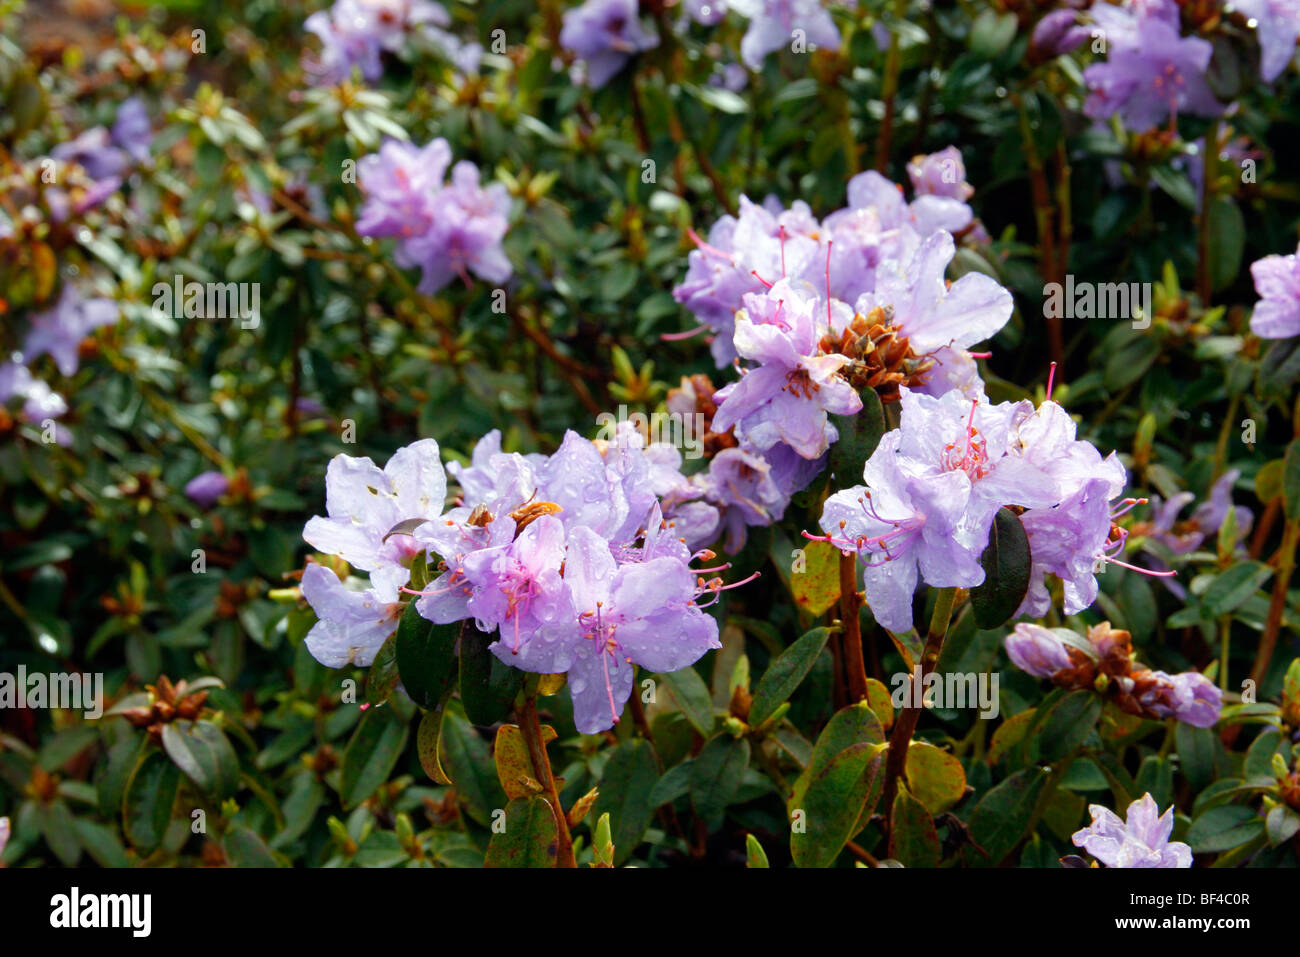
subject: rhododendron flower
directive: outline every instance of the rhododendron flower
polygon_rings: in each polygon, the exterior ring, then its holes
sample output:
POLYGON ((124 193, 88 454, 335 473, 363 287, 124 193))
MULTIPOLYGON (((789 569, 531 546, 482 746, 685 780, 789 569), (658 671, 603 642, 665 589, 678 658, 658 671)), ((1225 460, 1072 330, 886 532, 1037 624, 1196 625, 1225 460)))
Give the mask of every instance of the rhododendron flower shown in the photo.
POLYGON ((658 37, 644 30, 639 20, 637 0, 588 0, 580 6, 566 11, 560 36, 560 44, 579 58, 585 66, 587 82, 592 88, 599 89, 619 72, 633 55, 658 46, 658 37))
POLYGON ((306 60, 307 70, 317 83, 337 83, 346 79, 356 67, 367 81, 377 80, 382 74, 381 54, 400 50, 410 35, 419 32, 436 39, 451 39, 452 54, 459 44, 436 27, 450 26, 450 16, 440 4, 426 0, 337 0, 329 10, 313 13, 304 21, 304 30, 318 37, 321 43, 320 55, 306 60))
POLYGON ((142 163, 148 160, 153 139, 153 131, 144 102, 138 97, 131 97, 122 102, 117 112, 111 132, 112 142, 126 153, 137 163, 142 163))
POLYGON ((1046 58, 1067 54, 1082 45, 1090 35, 1088 28, 1078 23, 1078 14, 1074 9, 1064 8, 1051 11, 1038 21, 1031 35, 1030 47, 1038 56, 1046 58))
POLYGON ((358 164, 359 184, 365 196, 357 223, 357 232, 364 236, 391 237, 398 239, 395 260, 404 267, 418 266, 423 272, 419 290, 432 295, 459 275, 468 285, 470 272, 491 283, 503 283, 510 277, 513 268, 500 245, 508 228, 509 196, 503 184, 481 185, 477 166, 464 160, 452 168, 450 182, 444 181, 452 154, 445 140, 438 138, 423 147, 387 140, 377 153, 363 158, 358 164))
POLYGON ((1071 665, 1066 643, 1050 629, 1032 623, 1022 622, 1015 625, 1014 631, 1005 639, 1005 648, 1012 662, 1023 671, 1040 678, 1048 678, 1071 665))
POLYGON ((316 516, 308 521, 303 532, 304 540, 323 553, 338 556, 352 566, 369 572, 375 595, 383 602, 394 602, 410 576, 410 563, 422 550, 410 533, 389 534, 401 523, 416 519, 431 520, 441 515, 446 494, 446 481, 436 440, 424 439, 398 450, 381 470, 369 457, 355 458, 342 453, 331 460, 326 473, 326 517, 316 516))
POLYGON ((842 355, 821 353, 822 327, 818 320, 821 302, 795 289, 788 281, 780 280, 765 294, 745 296, 746 310, 737 314, 734 341, 740 356, 760 364, 714 395, 718 405, 713 428, 724 431, 735 426, 737 437, 763 451, 782 441, 806 458, 818 458, 836 438, 835 428, 827 423, 827 413, 846 415, 861 411, 862 403, 857 391, 836 373, 851 360, 842 355))
POLYGON ((1256 291, 1261 298, 1254 308, 1250 321, 1251 331, 1262 338, 1281 339, 1300 335, 1300 261, 1295 253, 1287 255, 1269 255, 1251 264, 1251 273, 1256 291))
POLYGON ((371 664, 379 649, 394 632, 402 611, 402 604, 381 600, 372 589, 355 589, 340 581, 334 571, 320 564, 309 563, 303 573, 301 584, 302 593, 317 615, 318 620, 306 637, 307 648, 315 659, 328 667, 339 668, 351 665, 366 666, 371 664))
POLYGON ((1169 840, 1174 824, 1172 806, 1161 815, 1153 797, 1148 793, 1128 806, 1124 821, 1102 805, 1090 805, 1089 810, 1093 820, 1090 826, 1075 832, 1072 842, 1109 867, 1126 868, 1177 868, 1190 867, 1192 863, 1191 848, 1186 844, 1169 840))
POLYGON ((1300 0, 1233 0, 1232 7, 1252 21, 1259 40, 1261 53, 1260 72, 1262 79, 1270 83, 1277 79, 1290 63, 1295 53, 1297 39, 1300 35, 1300 0))
POLYGON ((209 508, 228 491, 229 481, 224 474, 218 471, 205 471, 192 479, 184 486, 184 494, 202 508, 209 508))
POLYGON ((1162 671, 1155 671, 1150 674, 1156 683, 1154 688, 1141 696, 1140 701, 1157 717, 1170 717, 1196 727, 1206 728, 1213 727, 1218 721, 1222 706, 1222 691, 1203 674, 1193 671, 1170 675, 1162 671))
POLYGON ((965 181, 966 172, 960 151, 954 146, 950 146, 933 154, 915 156, 907 165, 907 171, 915 192, 919 195, 929 195, 953 198, 963 202, 974 194, 974 188, 965 181))
POLYGON ((1119 111, 1128 126, 1139 132, 1148 130, 1184 113, 1205 116, 1217 116, 1223 109, 1206 82, 1206 72, 1214 49, 1209 42, 1198 37, 1180 36, 1178 7, 1172 3, 1146 3, 1131 1, 1125 8, 1102 1, 1092 6, 1090 13, 1106 34, 1108 58, 1085 69, 1084 78, 1091 92, 1084 110, 1092 118, 1106 118, 1119 111))
POLYGON ((121 315, 119 304, 108 298, 83 298, 75 286, 68 282, 64 287, 58 301, 50 308, 33 316, 22 346, 24 359, 29 364, 42 355, 49 354, 64 377, 75 374, 79 366, 79 346, 95 329, 116 323, 121 315))
POLYGON ((809 49, 816 47, 835 49, 840 45, 840 35, 829 12, 819 0, 730 0, 730 7, 751 21, 741 43, 741 57, 751 70, 760 70, 764 59, 768 54, 784 47, 789 47, 801 36, 809 49))

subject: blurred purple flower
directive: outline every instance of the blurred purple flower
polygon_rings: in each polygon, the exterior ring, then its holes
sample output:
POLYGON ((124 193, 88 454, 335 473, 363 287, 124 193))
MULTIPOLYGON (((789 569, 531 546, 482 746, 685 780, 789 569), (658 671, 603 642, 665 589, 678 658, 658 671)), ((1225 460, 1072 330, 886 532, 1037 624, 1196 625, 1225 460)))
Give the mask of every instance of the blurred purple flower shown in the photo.
POLYGON ((931 195, 951 198, 964 202, 974 194, 974 188, 965 181, 966 172, 960 151, 953 145, 938 152, 914 157, 907 165, 907 172, 917 195, 931 195))
POLYGON ((138 97, 130 97, 119 106, 111 134, 112 142, 131 157, 137 163, 144 163, 149 159, 151 146, 153 139, 153 132, 144 102, 138 97))
POLYGON ((61 373, 66 377, 75 374, 79 366, 79 345, 95 329, 116 323, 120 316, 119 306, 113 300, 105 298, 84 299, 74 285, 66 282, 58 302, 49 309, 33 316, 22 347, 24 359, 29 364, 42 355, 49 354, 61 373))
POLYGON ((1085 68, 1084 79, 1092 93, 1085 104, 1085 114, 1095 119, 1108 117, 1119 111, 1130 128, 1139 132, 1149 130, 1183 113, 1212 117, 1222 112, 1222 107, 1211 91, 1205 76, 1213 50, 1208 40, 1180 36, 1177 6, 1171 3, 1138 3, 1123 7, 1102 1, 1094 4, 1090 12, 1107 37, 1108 59, 1085 68))
POLYGON ((581 6, 568 10, 564 15, 560 39, 561 45, 580 59, 585 66, 587 82, 593 89, 599 89, 618 73, 633 55, 656 47, 659 41, 657 36, 644 30, 638 17, 637 0, 587 0, 581 6))
POLYGON ((227 491, 229 487, 229 481, 225 475, 218 471, 205 471, 189 481, 184 488, 184 494, 202 508, 211 508, 227 491))
POLYGON ((730 7, 751 21, 741 41, 741 58, 751 70, 760 71, 765 57, 772 52, 793 45, 797 31, 809 50, 817 46, 836 50, 840 44, 840 35, 829 12, 819 0, 731 0, 730 7))
POLYGON ((1037 22, 1031 35, 1030 46, 1038 55, 1048 58, 1066 54, 1076 49, 1086 41, 1090 34, 1088 28, 1078 23, 1077 12, 1067 8, 1062 8, 1050 12, 1037 22))
POLYGON ((1260 73, 1263 80, 1270 83, 1277 79, 1290 63, 1295 53, 1297 39, 1300 35, 1300 0, 1233 0, 1232 6, 1240 13, 1252 20, 1258 37, 1261 51, 1260 73))

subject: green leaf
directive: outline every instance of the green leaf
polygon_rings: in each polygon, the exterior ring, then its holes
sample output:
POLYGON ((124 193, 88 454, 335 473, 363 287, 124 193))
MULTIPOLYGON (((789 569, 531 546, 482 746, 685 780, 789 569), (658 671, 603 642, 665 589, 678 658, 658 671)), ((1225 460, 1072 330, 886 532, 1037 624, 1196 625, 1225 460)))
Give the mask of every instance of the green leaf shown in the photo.
POLYGON ((415 601, 410 601, 404 610, 397 627, 395 643, 396 663, 403 687, 414 702, 424 708, 430 708, 440 702, 455 680, 457 664, 455 654, 459 623, 440 625, 431 622, 418 615, 415 601))
POLYGON ((1087 690, 1074 690, 1061 697, 1044 716, 1038 726, 1036 737, 1039 755, 1044 761, 1053 762, 1068 755, 1081 745, 1096 726, 1104 706, 1103 700, 1096 694, 1087 690))
POLYGON ((441 732, 445 711, 441 706, 424 713, 417 729, 417 753, 422 767, 431 779, 441 785, 451 785, 451 780, 442 768, 440 754, 441 732))
POLYGON ((504 829, 492 834, 484 862, 484 867, 539 868, 555 867, 558 853, 558 830, 556 818, 549 803, 539 795, 529 798, 515 798, 505 807, 504 829))
POLYGON ((917 801, 922 803, 931 816, 940 814, 952 807, 964 796, 966 787, 966 775, 960 761, 955 755, 922 741, 912 741, 907 752, 905 771, 908 786, 917 801))
POLYGON ((73 824, 80 844, 101 867, 110 868, 124 868, 132 866, 127 854, 121 840, 113 829, 84 818, 77 818, 73 824))
POLYGON ((1031 768, 1013 774, 984 795, 971 813, 968 824, 972 839, 989 854, 987 860, 973 850, 968 852, 968 861, 990 867, 1000 863, 1024 837, 1030 823, 1035 805, 1047 780, 1048 773, 1045 769, 1031 768))
POLYGON ((1295 439, 1287 447, 1284 458, 1284 469, 1282 482, 1283 510, 1288 520, 1293 521, 1300 520, 1300 439, 1295 439))
POLYGON ((1187 841, 1194 853, 1218 853, 1238 847, 1259 836, 1266 824, 1251 808, 1238 805, 1221 805, 1211 809, 1194 820, 1187 834, 1187 841))
POLYGON ((197 721, 182 725, 181 721, 163 725, 162 738, 163 748, 171 759, 202 792, 218 800, 233 794, 238 786, 240 773, 238 757, 226 736, 216 725, 207 721, 197 721))
POLYGON ((766 854, 761 845, 753 834, 746 834, 746 842, 747 868, 765 869, 770 867, 766 854))
POLYGON ((349 810, 359 805, 387 780, 403 752, 408 738, 409 728, 385 711, 370 711, 361 720, 343 754, 339 791, 344 808, 349 810))
POLYGON ((981 629, 997 628, 1009 621, 1023 601, 1029 585, 1031 561, 1030 548, 1027 536, 1018 516, 1005 506, 998 511, 990 531, 989 543, 980 558, 985 574, 984 582, 969 592, 976 622, 981 629))
POLYGON ((487 743, 467 720, 454 710, 449 710, 443 718, 441 738, 444 755, 443 763, 469 816, 481 825, 490 826, 493 811, 504 807, 507 801, 496 774, 494 762, 487 743))
POLYGON ((1274 572, 1271 568, 1258 561, 1243 561, 1233 565, 1216 577, 1202 595, 1202 605, 1211 616, 1218 617, 1234 611, 1251 598, 1274 572))
POLYGON ((811 766, 796 782, 787 808, 792 822, 791 850, 795 865, 805 868, 831 866, 856 831, 859 821, 872 811, 867 802, 879 799, 882 758, 886 744, 865 741, 850 745, 816 766, 811 766))
POLYGON ((1266 831, 1270 845, 1274 847, 1280 846, 1293 838, 1300 830, 1300 813, 1285 805, 1277 805, 1268 812, 1265 823, 1266 831))
POLYGON ((396 633, 385 641, 377 653, 366 676, 365 694, 367 702, 373 707, 378 707, 385 703, 391 695, 399 679, 396 657, 396 633))
POLYGON ((487 650, 493 640, 492 636, 479 631, 471 618, 463 623, 460 634, 459 671, 459 689, 466 716, 473 724, 486 726, 497 723, 509 714, 516 696, 523 687, 524 673, 507 665, 487 650))
POLYGON ((60 799, 56 799, 40 806, 40 819, 42 836, 50 849, 64 867, 75 867, 81 855, 81 845, 77 835, 74 817, 66 802, 60 799))
POLYGON ((180 785, 181 772, 162 750, 150 750, 135 768, 128 781, 123 798, 123 826, 126 837, 141 854, 149 854, 159 846, 167 829, 180 785))
POLYGON ((858 413, 850 415, 829 415, 828 419, 836 427, 840 439, 830 448, 829 467, 835 478, 837 487, 846 488, 860 483, 865 463, 874 452, 886 430, 883 407, 875 389, 867 388, 859 393, 863 407, 858 413))
POLYGON ((738 739, 722 734, 710 739, 693 761, 690 776, 690 791, 692 804, 698 817, 712 830, 719 826, 726 808, 736 796, 750 758, 750 745, 747 739, 738 739))
POLYGON ((818 617, 831 608, 840 600, 841 594, 839 573, 840 553, 838 548, 826 542, 810 541, 803 546, 803 571, 792 570, 789 581, 790 589, 796 605, 812 616, 818 617))
POLYGON ((222 844, 227 860, 234 866, 240 868, 275 868, 279 866, 279 862, 260 837, 246 826, 234 824, 224 837, 222 844))
POLYGON ((900 790, 895 799, 891 817, 892 827, 889 844, 889 856, 910 868, 924 867, 929 868, 937 867, 941 859, 940 843, 930 813, 924 805, 905 791, 900 790))
POLYGON ((598 817, 609 814, 612 839, 615 849, 615 865, 624 862, 640 843, 654 815, 655 806, 652 802, 652 794, 659 775, 652 748, 644 739, 634 738, 618 746, 609 756, 598 784, 599 792, 591 812, 598 817))
POLYGON ((759 726, 774 713, 779 705, 787 701, 808 674, 825 647, 831 632, 825 627, 817 627, 805 633, 771 662, 755 690, 749 714, 749 725, 759 726))
POLYGON ((1175 730, 1175 745, 1183 773, 1195 791, 1199 791, 1214 778, 1217 752, 1222 746, 1211 729, 1194 727, 1182 722, 1177 722, 1175 730))
POLYGON ((709 690, 703 679, 691 666, 672 673, 663 674, 658 677, 666 687, 672 701, 700 735, 706 737, 713 731, 714 717, 712 700, 709 690))
POLYGON ((1240 270, 1245 242, 1245 222, 1238 204, 1229 196, 1218 194, 1211 201, 1208 227, 1209 231, 1208 266, 1215 291, 1221 290, 1232 284, 1240 270))

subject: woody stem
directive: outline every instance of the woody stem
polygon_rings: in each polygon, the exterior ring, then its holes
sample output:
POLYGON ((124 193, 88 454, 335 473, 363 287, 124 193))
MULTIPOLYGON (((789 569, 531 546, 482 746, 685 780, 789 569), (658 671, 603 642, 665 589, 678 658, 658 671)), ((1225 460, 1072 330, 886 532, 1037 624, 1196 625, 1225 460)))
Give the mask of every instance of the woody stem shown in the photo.
POLYGON ((867 698, 867 681, 860 624, 861 597, 857 590, 856 553, 841 553, 839 562, 840 598, 841 617, 843 628, 844 663, 850 699, 856 702, 867 698))
MULTIPOLYGON (((903 709, 897 718, 891 734, 886 765, 886 777, 880 805, 886 818, 886 840, 892 828, 892 810, 900 779, 905 770, 907 753, 920 715, 921 705, 912 702, 920 700, 920 688, 908 696, 903 709)), ((938 590, 929 628, 920 663, 922 680, 935 669, 956 603, 957 588, 950 587, 938 590)))
POLYGON ((526 743, 532 765, 537 774, 556 821, 558 833, 557 864, 561 867, 573 868, 577 866, 566 814, 560 800, 555 779, 543 739, 536 704, 536 692, 525 694, 523 703, 517 707, 517 716, 520 729, 526 743))

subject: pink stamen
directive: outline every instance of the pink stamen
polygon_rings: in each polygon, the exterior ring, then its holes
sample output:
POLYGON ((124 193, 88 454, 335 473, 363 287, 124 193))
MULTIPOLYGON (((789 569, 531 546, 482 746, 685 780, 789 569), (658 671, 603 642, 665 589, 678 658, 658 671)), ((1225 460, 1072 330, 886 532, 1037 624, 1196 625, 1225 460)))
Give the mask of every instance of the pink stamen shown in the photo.
POLYGON ((772 288, 773 284, 765 280, 758 274, 756 270, 751 270, 751 274, 761 283, 768 289, 772 288))
POLYGON ((678 341, 688 339, 709 331, 709 327, 705 325, 701 325, 693 329, 674 333, 667 333, 661 334, 661 340, 666 341, 678 341))
POLYGON ((1057 367, 1057 363, 1053 361, 1050 365, 1048 379, 1046 389, 1046 400, 1050 402, 1054 383, 1054 375, 1057 367))
POLYGON ((734 260, 731 255, 716 248, 711 246, 700 237, 692 228, 688 227, 687 232, 689 236, 699 249, 705 252, 722 258, 734 264, 734 260))

